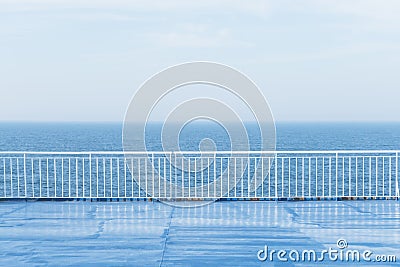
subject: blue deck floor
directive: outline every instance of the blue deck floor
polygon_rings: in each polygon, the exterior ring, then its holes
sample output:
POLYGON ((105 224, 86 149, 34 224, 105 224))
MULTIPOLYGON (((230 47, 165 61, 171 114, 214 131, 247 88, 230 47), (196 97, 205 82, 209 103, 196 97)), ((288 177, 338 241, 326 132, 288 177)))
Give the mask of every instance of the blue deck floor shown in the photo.
MULTIPOLYGON (((364 266, 400 266, 400 201, 381 201, 257 202, 224 201, 198 208, 175 208, 156 202, 5 202, 0 202, 0 266, 42 265, 101 266, 255 266, 313 266, 316 262, 281 262, 277 260, 261 262, 257 258, 257 252, 266 245, 271 249, 297 250, 312 249, 320 251, 329 247, 337 248, 337 240, 341 238, 348 242, 348 249, 371 250, 376 255, 396 255, 398 263, 388 263, 364 262, 364 266)), ((341 261, 325 261, 319 265, 332 266, 349 264, 341 261)), ((353 267, 361 263, 351 263, 353 267)))

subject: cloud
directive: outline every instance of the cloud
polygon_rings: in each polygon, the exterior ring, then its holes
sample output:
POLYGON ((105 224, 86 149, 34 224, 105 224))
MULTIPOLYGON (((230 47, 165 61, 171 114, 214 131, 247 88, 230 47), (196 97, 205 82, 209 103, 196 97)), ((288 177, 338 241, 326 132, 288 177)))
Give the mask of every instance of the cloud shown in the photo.
POLYGON ((345 2, 347 1, 339 1, 336 3, 331 0, 326 3, 330 3, 329 4, 328 8, 335 11, 342 13, 347 14, 358 16, 363 16, 376 19, 385 20, 400 20, 399 14, 400 8, 400 1, 394 0, 376 1, 378 0, 356 0, 345 2))
POLYGON ((77 13, 71 14, 57 15, 57 17, 63 17, 75 19, 80 20, 94 21, 98 20, 117 21, 141 21, 138 17, 130 15, 113 12, 100 12, 92 13, 94 12, 90 13, 77 13))
POLYGON ((392 43, 366 42, 368 43, 362 42, 364 43, 353 43, 340 46, 335 46, 323 48, 319 49, 319 50, 307 52, 287 54, 277 54, 269 55, 264 58, 264 62, 272 63, 277 62, 282 63, 295 62, 326 61, 330 61, 339 58, 349 58, 350 56, 365 55, 376 54, 384 52, 393 51, 393 53, 400 53, 400 47, 396 43, 392 43))
POLYGON ((141 0, 96 0, 98 1, 87 0, 0 0, 0 12, 8 12, 29 11, 55 9, 72 9, 76 8, 91 9, 100 9, 106 11, 113 9, 121 9, 140 12, 193 12, 208 11, 220 14, 232 12, 242 14, 249 14, 264 17, 273 14, 305 12, 312 14, 328 14, 364 18, 383 21, 400 21, 400 1, 396 0, 299 0, 254 0, 250 1, 234 0, 206 0, 198 1, 176 0, 155 0, 151 1, 141 0))
POLYGON ((400 1, 396 0, 342 0, 301 0, 296 2, 290 1, 281 2, 281 6, 286 6, 295 10, 309 11, 315 13, 321 13, 357 17, 378 20, 390 21, 391 20, 400 21, 400 1))
POLYGON ((238 46, 245 47, 249 47, 253 46, 251 43, 239 40, 235 38, 231 30, 226 28, 214 29, 210 25, 200 24, 190 24, 188 23, 173 31, 169 31, 161 33, 153 33, 149 34, 150 39, 158 43, 171 47, 184 47, 199 48, 222 47, 238 46))
POLYGON ((128 8, 137 10, 154 11, 174 11, 213 10, 217 11, 218 13, 230 10, 238 11, 244 13, 249 13, 263 15, 269 10, 269 1, 259 0, 248 1, 234 0, 206 0, 198 1, 176 0, 164 1, 166 0, 155 0, 151 1, 141 0, 116 0, 112 1, 106 0, 99 0, 95 1, 89 0, 21 0, 17 1, 11 0, 0 0, 0 6, 2 11, 17 11, 36 10, 56 8, 108 8, 128 8))

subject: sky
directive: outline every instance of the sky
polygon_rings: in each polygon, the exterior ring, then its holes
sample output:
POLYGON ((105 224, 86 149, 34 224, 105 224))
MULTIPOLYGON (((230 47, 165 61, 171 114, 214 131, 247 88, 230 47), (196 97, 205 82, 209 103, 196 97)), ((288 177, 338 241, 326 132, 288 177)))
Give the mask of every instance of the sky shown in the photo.
POLYGON ((172 65, 193 61, 211 61, 229 65, 246 74, 259 86, 269 103, 276 121, 400 121, 400 0, 276 0, 232 1, 224 0, 178 1, 117 0, 113 1, 63 0, 0 0, 0 121, 122 121, 131 98, 143 82, 156 73, 172 65))

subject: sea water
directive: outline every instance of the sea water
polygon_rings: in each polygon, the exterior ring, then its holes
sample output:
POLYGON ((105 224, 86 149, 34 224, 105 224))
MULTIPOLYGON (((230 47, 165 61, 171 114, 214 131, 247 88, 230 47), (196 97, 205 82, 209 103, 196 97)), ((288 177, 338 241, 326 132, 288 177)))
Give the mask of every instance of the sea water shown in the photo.
MULTIPOLYGON (((122 135, 123 123, 17 123, 3 122, 0 126, 0 151, 123 151, 122 135)), ((278 123, 276 125, 276 150, 283 150, 400 150, 400 123, 285 123, 278 123)), ((200 141, 205 138, 212 139, 218 150, 232 150, 228 132, 218 125, 195 124, 183 128, 177 139, 181 150, 198 150, 200 141)), ((146 128, 146 143, 147 149, 153 151, 162 149, 160 134, 161 124, 155 124, 146 128)), ((255 126, 247 128, 251 150, 258 150, 260 146, 260 135, 255 126)))

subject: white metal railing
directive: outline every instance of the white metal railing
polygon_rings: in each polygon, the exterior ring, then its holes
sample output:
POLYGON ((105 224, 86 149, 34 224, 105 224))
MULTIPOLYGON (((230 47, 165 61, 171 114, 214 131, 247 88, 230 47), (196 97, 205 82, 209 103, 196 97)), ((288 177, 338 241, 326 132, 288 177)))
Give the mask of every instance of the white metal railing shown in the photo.
POLYGON ((202 199, 288 199, 387 198, 399 198, 399 151, 294 151, 260 152, 249 151, 237 152, 227 151, 223 152, 112 152, 0 152, 0 198, 54 198, 79 199, 84 198, 97 199, 120 198, 202 199))

